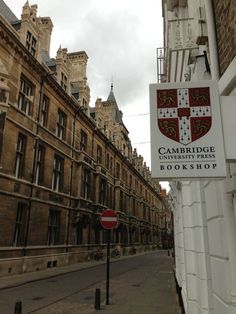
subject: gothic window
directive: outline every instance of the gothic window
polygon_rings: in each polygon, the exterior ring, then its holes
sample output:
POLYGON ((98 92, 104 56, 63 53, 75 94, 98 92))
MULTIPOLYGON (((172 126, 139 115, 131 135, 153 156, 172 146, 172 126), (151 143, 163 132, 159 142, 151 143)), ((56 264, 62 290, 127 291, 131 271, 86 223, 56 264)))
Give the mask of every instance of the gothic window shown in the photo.
POLYGON ((25 114, 30 115, 32 110, 33 94, 33 84, 23 76, 22 76, 20 80, 20 87, 18 99, 18 108, 25 113, 25 114))
POLYGON ((55 191, 62 191, 63 187, 63 182, 64 164, 64 159, 61 157, 57 155, 55 155, 54 159, 53 168, 52 185, 52 189, 55 191))
POLYGON ((20 133, 19 134, 17 144, 16 153, 15 170, 15 176, 18 178, 22 177, 24 168, 25 155, 26 137, 26 136, 20 133))
POLYGON ((59 240, 59 236, 60 218, 60 212, 57 210, 53 210, 51 209, 49 213, 48 231, 48 239, 47 244, 49 245, 53 245, 58 244, 59 240))
POLYGON ((35 56, 36 52, 36 45, 37 41, 34 36, 33 36, 31 32, 28 31, 27 33, 26 42, 26 47, 29 52, 34 56, 35 56))
POLYGON ((58 137, 63 140, 65 140, 66 130, 66 123, 67 117, 65 113, 59 109, 58 108, 58 113, 57 126, 56 133, 57 137, 58 137))

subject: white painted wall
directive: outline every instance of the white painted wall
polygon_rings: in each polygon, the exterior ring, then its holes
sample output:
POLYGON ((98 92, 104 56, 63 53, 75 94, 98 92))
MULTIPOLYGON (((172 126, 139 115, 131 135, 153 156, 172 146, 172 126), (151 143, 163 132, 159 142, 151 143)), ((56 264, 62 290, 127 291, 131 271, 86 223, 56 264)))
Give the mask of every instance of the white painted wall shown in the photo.
MULTIPOLYGON (((213 313, 216 314, 236 314, 236 194, 236 163, 227 163, 227 178, 222 180, 170 182, 171 190, 172 206, 174 217, 175 239, 175 252, 176 276, 178 283, 182 288, 182 296, 186 313, 191 314, 213 313)), ((236 56, 233 61, 223 76, 219 81, 219 86, 220 94, 226 96, 236 96, 236 56)), ((206 4, 209 11, 210 0, 200 1, 188 0, 188 11, 190 17, 194 17, 198 6, 206 4)), ((214 60, 212 62, 214 80, 217 76, 216 51, 214 51, 214 38, 208 42, 211 42, 209 54, 214 60)), ((204 64, 198 64, 194 69, 194 79, 202 80, 206 79, 203 74, 204 64)), ((186 17, 186 9, 179 8, 175 8, 175 12, 169 13, 164 17, 169 18, 173 18, 173 14, 182 17, 186 17)), ((174 43, 173 30, 171 36, 166 35, 165 38, 171 38, 172 42, 168 43, 169 47, 173 47, 174 43)), ((214 31, 211 24, 209 36, 214 36, 214 31)), ((172 70, 177 68, 173 58, 171 65, 172 70)), ((235 136, 232 132, 232 141, 235 141, 235 136)), ((211 16, 208 11, 207 16, 211 16)))

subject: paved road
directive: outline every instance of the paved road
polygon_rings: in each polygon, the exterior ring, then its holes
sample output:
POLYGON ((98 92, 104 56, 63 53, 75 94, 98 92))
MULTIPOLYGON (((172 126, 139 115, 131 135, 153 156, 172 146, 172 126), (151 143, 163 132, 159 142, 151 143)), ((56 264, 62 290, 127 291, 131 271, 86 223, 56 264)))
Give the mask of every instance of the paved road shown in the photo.
POLYGON ((30 313, 44 314, 55 313, 53 314, 86 313, 94 313, 94 300, 95 288, 101 288, 102 297, 101 298, 103 310, 109 313, 140 313, 144 314, 148 313, 173 314, 179 313, 177 310, 177 299, 175 294, 173 277, 171 267, 172 261, 167 256, 166 252, 159 252, 137 256, 126 259, 118 259, 110 265, 110 289, 111 305, 104 306, 105 294, 106 264, 100 264, 90 268, 82 269, 64 274, 21 285, 17 287, 8 288, 0 291, 0 314, 10 314, 14 313, 14 305, 17 300, 21 300, 23 307, 23 314, 30 313))

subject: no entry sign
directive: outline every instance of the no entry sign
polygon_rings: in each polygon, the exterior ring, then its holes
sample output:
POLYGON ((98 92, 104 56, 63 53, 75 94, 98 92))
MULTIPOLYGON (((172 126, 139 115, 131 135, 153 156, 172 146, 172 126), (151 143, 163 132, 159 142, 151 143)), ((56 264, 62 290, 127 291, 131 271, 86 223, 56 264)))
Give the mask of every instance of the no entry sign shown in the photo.
POLYGON ((112 229, 117 227, 118 223, 118 216, 116 212, 112 210, 105 210, 101 215, 100 221, 103 228, 106 229, 112 229))

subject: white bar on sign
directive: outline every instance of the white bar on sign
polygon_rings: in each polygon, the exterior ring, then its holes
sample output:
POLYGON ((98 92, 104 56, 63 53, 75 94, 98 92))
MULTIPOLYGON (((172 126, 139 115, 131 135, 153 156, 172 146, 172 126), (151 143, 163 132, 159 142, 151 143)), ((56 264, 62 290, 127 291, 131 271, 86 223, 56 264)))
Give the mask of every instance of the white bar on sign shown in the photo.
POLYGON ((100 220, 105 221, 111 221, 112 223, 112 221, 116 222, 117 221, 117 217, 102 217, 102 219, 100 220))

